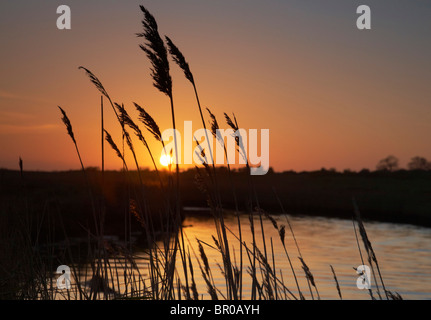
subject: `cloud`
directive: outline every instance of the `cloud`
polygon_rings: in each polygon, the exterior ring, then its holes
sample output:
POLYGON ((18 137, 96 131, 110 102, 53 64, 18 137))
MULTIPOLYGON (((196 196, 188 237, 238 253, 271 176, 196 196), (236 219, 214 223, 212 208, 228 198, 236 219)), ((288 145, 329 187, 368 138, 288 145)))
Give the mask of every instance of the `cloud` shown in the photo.
POLYGON ((25 96, 17 94, 2 90, 0 90, 0 99, 17 100, 25 101, 40 102, 47 103, 51 103, 53 102, 45 99, 41 99, 36 97, 34 97, 25 96))
POLYGON ((0 91, 0 98, 11 99, 24 99, 25 101, 25 98, 21 96, 8 92, 1 90, 0 91))
POLYGON ((35 115, 30 113, 21 112, 13 111, 0 110, 0 125, 3 123, 7 123, 7 124, 13 121, 20 120, 18 121, 27 120, 31 120, 35 118, 35 115))
POLYGON ((57 123, 46 123, 45 120, 38 115, 27 112, 11 110, 0 110, 0 134, 7 135, 19 134, 24 133, 36 133, 46 131, 54 130, 59 128, 61 126, 57 123))
POLYGON ((4 124, 0 124, 0 134, 13 134, 37 132, 49 131, 57 129, 60 127, 58 124, 51 124, 29 125, 20 125, 4 124))

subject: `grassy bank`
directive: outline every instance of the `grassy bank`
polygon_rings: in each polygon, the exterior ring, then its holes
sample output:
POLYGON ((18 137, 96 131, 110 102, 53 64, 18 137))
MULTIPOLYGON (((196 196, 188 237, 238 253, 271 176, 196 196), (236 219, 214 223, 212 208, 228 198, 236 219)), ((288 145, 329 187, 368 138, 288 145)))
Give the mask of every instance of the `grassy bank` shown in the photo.
MULTIPOLYGON (((281 212, 276 196, 278 196, 287 213, 351 219, 353 211, 351 198, 355 198, 364 219, 379 221, 405 223, 431 227, 431 172, 423 171, 340 173, 328 171, 297 173, 293 172, 277 173, 271 172, 264 176, 254 177, 255 185, 261 208, 274 214, 281 212)), ((14 211, 18 214, 28 204, 35 216, 47 216, 61 212, 68 234, 73 235, 85 234, 83 226, 91 226, 91 207, 82 172, 78 171, 56 172, 25 172, 21 179, 19 171, 0 170, 0 203, 3 211, 14 211)), ((129 207, 128 188, 124 173, 117 171, 106 171, 105 177, 104 191, 107 209, 105 233, 124 235, 124 212, 129 207)), ((195 180, 195 170, 181 172, 181 194, 183 206, 207 207, 206 199, 199 190, 195 180)), ((150 210, 156 218, 162 199, 161 191, 158 187, 158 178, 155 172, 143 170, 142 177, 145 184, 145 192, 153 201, 149 202, 150 210)), ((239 171, 232 175, 236 188, 239 210, 248 211, 248 186, 245 172, 239 171)), ((87 172, 95 194, 101 195, 101 172, 94 169, 87 172)), ((222 167, 217 173, 221 190, 230 190, 230 182, 227 172, 222 167)), ((221 199, 225 209, 234 209, 234 200, 231 192, 221 192, 221 199)), ((140 224, 134 218, 132 224, 136 232, 140 230, 140 224)), ((133 172, 132 184, 138 185, 138 174, 133 172)), ((162 171, 162 177, 166 182, 169 176, 162 171)))

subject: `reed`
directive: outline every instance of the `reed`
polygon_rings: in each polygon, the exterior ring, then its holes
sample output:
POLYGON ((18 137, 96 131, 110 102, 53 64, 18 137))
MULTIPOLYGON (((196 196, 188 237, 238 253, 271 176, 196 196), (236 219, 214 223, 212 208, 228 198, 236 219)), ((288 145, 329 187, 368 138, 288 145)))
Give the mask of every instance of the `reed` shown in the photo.
POLYGON ((340 287, 336 274, 332 265, 330 265, 331 271, 333 275, 336 286, 337 291, 340 298, 341 301, 342 299, 342 295, 340 287))
MULTIPOLYGON (((222 145, 224 152, 228 170, 228 174, 235 207, 235 213, 237 218, 238 228, 239 242, 242 243, 242 231, 240 218, 239 211, 238 201, 235 188, 232 177, 232 172, 230 164, 230 160, 228 156, 227 149, 226 145, 223 138, 220 135, 218 130, 220 129, 218 122, 215 115, 211 112, 209 108, 206 108, 209 114, 211 119, 211 131, 213 135, 217 142, 218 142, 222 145)), ((242 294, 243 271, 243 248, 240 244, 240 263, 238 271, 238 283, 236 289, 238 292, 238 297, 241 301, 242 294)))
MULTIPOLYGON (((382 276, 377 258, 371 243, 369 239, 361 217, 359 209, 356 203, 355 199, 353 199, 354 213, 355 213, 354 217, 365 249, 368 257, 368 262, 370 265, 376 286, 378 295, 382 299, 380 294, 378 282, 376 280, 376 276, 374 270, 374 266, 377 268, 379 279, 383 288, 384 293, 388 301, 390 299, 389 295, 384 283, 382 276)), ((362 260, 362 254, 361 257, 362 260)), ((356 228, 355 231, 356 233, 356 228)))
MULTIPOLYGON (((167 50, 163 41, 159 34, 157 22, 153 16, 145 7, 141 5, 140 8, 144 16, 142 23, 144 31, 141 33, 137 33, 137 36, 146 39, 145 43, 140 45, 140 47, 146 54, 152 65, 151 71, 151 75, 153 79, 153 85, 161 92, 168 96, 170 100, 172 124, 174 132, 176 132, 175 110, 172 89, 172 79, 170 75, 170 69, 167 50)), ((174 134, 175 159, 176 171, 176 209, 177 219, 180 220, 180 184, 178 150, 177 136, 174 134)), ((187 295, 189 296, 189 289, 187 271, 187 262, 185 254, 185 250, 180 250, 182 263, 186 280, 187 295)), ((184 249, 184 238, 182 228, 180 225, 181 243, 184 249)), ((177 247, 175 247, 174 252, 177 253, 177 247)))
MULTIPOLYGON (((221 238, 218 240, 222 242, 222 252, 225 272, 228 278, 227 281, 230 283, 228 296, 232 297, 236 300, 238 298, 237 293, 237 289, 235 288, 233 276, 233 271, 231 267, 231 256, 229 250, 229 245, 225 228, 219 187, 214 162, 213 151, 209 145, 209 156, 211 160, 213 173, 211 176, 213 180, 214 188, 214 197, 217 204, 218 205, 212 208, 217 212, 217 218, 216 227, 220 228, 221 238)), ((165 36, 166 40, 172 58, 183 71, 186 78, 189 80, 193 87, 202 123, 207 141, 209 141, 206 125, 201 105, 194 78, 187 61, 182 53, 169 37, 165 36)))
POLYGON ((108 143, 115 152, 117 156, 121 159, 127 171, 128 171, 128 167, 123 155, 118 148, 116 144, 113 140, 111 135, 110 135, 108 131, 104 130, 105 134, 105 138, 108 143))
POLYGON ((87 188, 91 202, 94 222, 96 230, 96 233, 100 235, 100 224, 98 221, 98 215, 96 211, 95 201, 91 186, 84 166, 75 136, 73 131, 71 122, 68 117, 65 111, 59 106, 58 107, 62 115, 62 120, 65 126, 66 126, 67 132, 73 143, 75 147, 76 152, 78 156, 82 171, 83 171, 85 180, 86 182, 87 188))
MULTIPOLYGON (((250 175, 250 166, 241 136, 236 136, 237 151, 245 160, 248 177, 248 213, 251 243, 245 241, 241 224, 238 201, 233 177, 235 173, 230 167, 226 145, 218 134, 219 124, 215 115, 207 107, 212 135, 223 147, 226 158, 238 230, 233 231, 225 225, 223 204, 214 163, 209 167, 206 151, 201 148, 197 155, 202 158, 202 167, 196 167, 196 182, 207 201, 214 219, 213 245, 198 239, 196 253, 183 228, 181 214, 179 165, 177 143, 175 135, 176 185, 165 188, 152 151, 141 129, 123 105, 113 101, 100 80, 88 68, 80 67, 101 94, 102 172, 104 177, 105 140, 123 164, 127 197, 127 205, 125 217, 125 234, 131 231, 130 223, 132 216, 139 222, 147 242, 145 250, 148 274, 144 275, 136 261, 143 258, 134 254, 132 244, 126 240, 124 246, 109 242, 104 236, 104 198, 100 209, 96 206, 93 189, 83 162, 71 121, 63 108, 58 107, 68 135, 73 143, 84 175, 92 206, 95 234, 90 228, 83 226, 88 236, 86 258, 89 266, 83 275, 73 254, 71 242, 62 223, 66 244, 63 250, 72 266, 71 271, 76 283, 71 290, 64 294, 56 290, 51 277, 49 281, 47 275, 54 265, 54 248, 49 248, 48 260, 44 260, 39 252, 34 249, 40 240, 40 224, 37 224, 35 241, 29 236, 33 223, 31 212, 27 211, 16 235, 4 229, 4 224, 0 222, 1 247, 15 258, 14 252, 22 252, 24 256, 19 256, 24 265, 17 267, 20 273, 17 288, 13 288, 0 281, 1 296, 29 299, 133 299, 190 299, 199 300, 200 296, 197 285, 198 269, 210 299, 245 299, 244 284, 246 277, 251 284, 251 299, 305 299, 304 290, 299 284, 300 273, 296 273, 288 248, 285 225, 261 208, 253 179, 250 175), (146 185, 142 175, 129 129, 133 132, 147 150, 160 182, 163 197, 168 198, 158 206, 159 221, 163 235, 162 240, 158 239, 155 224, 156 214, 150 211, 148 204, 152 200, 142 191, 146 185), (292 274, 286 282, 281 269, 278 273, 276 267, 280 262, 275 257, 273 239, 265 234, 264 219, 270 222, 277 232, 292 274), (122 129, 123 151, 119 148, 104 123, 103 106, 104 97, 108 100, 122 129), (132 153, 139 179, 139 189, 132 182, 132 173, 125 157, 124 142, 132 153), (205 250, 215 250, 222 261, 210 261, 205 250), (258 247, 256 221, 258 217, 263 246, 258 247), (215 275, 218 271, 223 278, 224 285, 216 286, 215 275), (297 295, 285 283, 293 278, 297 295), (234 244, 239 246, 239 265, 237 265, 234 244), (9 249, 3 242, 12 244, 9 249), (247 258, 249 267, 245 267, 247 258)), ((151 64, 151 75, 154 87, 169 97, 173 130, 176 122, 168 52, 176 64, 182 69, 187 80, 192 84, 200 116, 205 130, 206 123, 193 74, 187 61, 182 53, 169 37, 165 38, 167 46, 159 34, 157 21, 145 7, 141 6, 143 32, 136 34, 146 42, 140 45, 151 64)), ((353 224, 361 260, 364 264, 359 238, 360 237, 370 265, 377 270, 381 286, 387 299, 403 299, 400 295, 386 289, 375 252, 360 216, 359 210, 354 202, 355 214, 353 224)), ((304 277, 307 281, 311 299, 321 299, 315 278, 304 258, 287 215, 286 222, 298 253, 304 277)), ((164 147, 160 128, 154 118, 142 107, 134 102, 140 120, 148 132, 164 147)), ((237 118, 224 114, 227 126, 239 133, 237 118)), ((334 268, 330 265, 338 295, 342 299, 341 289, 334 268)), ((273 190, 282 212, 286 215, 281 200, 273 190)), ((19 162, 21 181, 24 177, 22 158, 19 162)), ((7 264, 15 266, 12 257, 7 264)), ((211 148, 208 156, 213 159, 211 148)), ((174 181, 169 173, 169 182, 174 181)), ((380 296, 379 286, 376 293, 380 296)), ((7 274, 8 280, 13 274, 7 274)), ((370 290, 370 297, 375 298, 370 290)))

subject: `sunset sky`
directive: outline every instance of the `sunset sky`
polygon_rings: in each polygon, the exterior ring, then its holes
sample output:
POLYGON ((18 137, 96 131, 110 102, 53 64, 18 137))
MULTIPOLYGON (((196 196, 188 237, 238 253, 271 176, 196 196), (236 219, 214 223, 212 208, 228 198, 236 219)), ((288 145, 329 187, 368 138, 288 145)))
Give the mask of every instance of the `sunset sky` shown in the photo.
MULTIPOLYGON (((241 128, 270 129, 270 164, 276 171, 291 170, 317 170, 321 168, 351 169, 374 168, 379 160, 389 155, 396 155, 404 168, 412 156, 423 156, 431 160, 431 18, 431 1, 418 0, 398 1, 268 0, 205 1, 199 0, 116 1, 110 0, 75 1, 40 1, 18 0, 0 2, 0 168, 17 169, 20 155, 27 170, 58 170, 79 169, 79 163, 72 143, 66 132, 57 106, 64 108, 70 118, 85 166, 100 166, 100 94, 78 67, 82 65, 95 72, 115 102, 124 103, 130 114, 137 120, 133 102, 140 104, 154 117, 162 130, 172 127, 169 99, 152 86, 150 63, 138 45, 144 41, 134 35, 142 31, 140 3, 156 17, 161 35, 168 35, 182 51, 189 63, 195 78, 203 107, 209 107, 224 128, 223 112, 236 113, 241 128), (356 8, 362 4, 370 5, 372 14, 372 30, 359 31, 356 27, 356 8), (56 8, 63 3, 69 5, 72 12, 72 30, 56 29, 56 8)), ((170 62, 178 128, 182 129, 184 120, 192 120, 194 130, 202 127, 192 87, 176 64, 170 62)), ((106 102, 106 128, 120 145, 121 130, 110 107, 106 102)), ((108 169, 121 169, 121 162, 106 145, 106 165, 108 169)), ((143 147, 136 142, 141 167, 149 167, 151 162, 143 147)), ((148 132, 146 136, 156 154, 161 154, 159 145, 148 132)))

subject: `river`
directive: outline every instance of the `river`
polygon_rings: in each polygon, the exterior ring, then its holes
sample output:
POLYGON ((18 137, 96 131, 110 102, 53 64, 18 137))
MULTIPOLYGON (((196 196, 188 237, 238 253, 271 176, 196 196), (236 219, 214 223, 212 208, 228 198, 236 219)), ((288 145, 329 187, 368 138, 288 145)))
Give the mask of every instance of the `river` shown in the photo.
MULTIPOLYGON (((320 299, 340 299, 330 264, 335 271, 343 299, 371 299, 368 290, 358 289, 357 284, 358 275, 354 269, 363 264, 359 252, 352 221, 347 220, 300 216, 277 215, 273 217, 279 226, 286 225, 285 243, 287 251, 292 262, 301 290, 307 299, 318 298, 315 289, 312 297, 299 258, 299 254, 294 242, 286 221, 290 222, 303 258, 314 277, 320 299)), ((369 237, 378 261, 382 277, 387 290, 399 293, 403 299, 431 299, 431 229, 411 225, 375 222, 364 222, 369 237)), ((214 221, 211 217, 196 214, 186 217, 183 223, 186 244, 192 244, 189 251, 192 260, 197 289, 201 298, 208 299, 207 287, 198 266, 199 254, 197 239, 203 244, 213 275, 215 285, 220 290, 219 298, 226 294, 225 281, 219 267, 222 260, 212 237, 216 236, 214 221)), ((269 261, 272 267, 274 261, 278 278, 282 273, 284 284, 297 296, 296 285, 278 232, 270 221, 264 217, 263 224, 269 261)), ((247 256, 244 252, 244 272, 242 298, 249 299, 251 294, 251 278, 246 271, 249 265, 247 256)), ((139 274, 144 277, 148 275, 148 258, 143 251, 137 251, 135 261, 139 269, 139 274)), ((240 216, 243 240, 249 245, 252 241, 248 214, 240 216)), ((239 265, 239 243, 235 236, 228 232, 229 245, 236 264, 239 265)), ((383 297, 384 295, 377 271, 370 279, 374 297, 378 298, 377 287, 383 297)), ((224 218, 226 226, 238 236, 238 225, 236 216, 228 215, 224 218)), ((260 250, 264 253, 259 219, 255 217, 256 242, 260 250)), ((359 240, 366 265, 366 255, 360 237, 359 240)), ((181 277, 181 264, 177 263, 177 268, 181 277)), ((120 266, 116 273, 121 275, 123 271, 120 266)))

